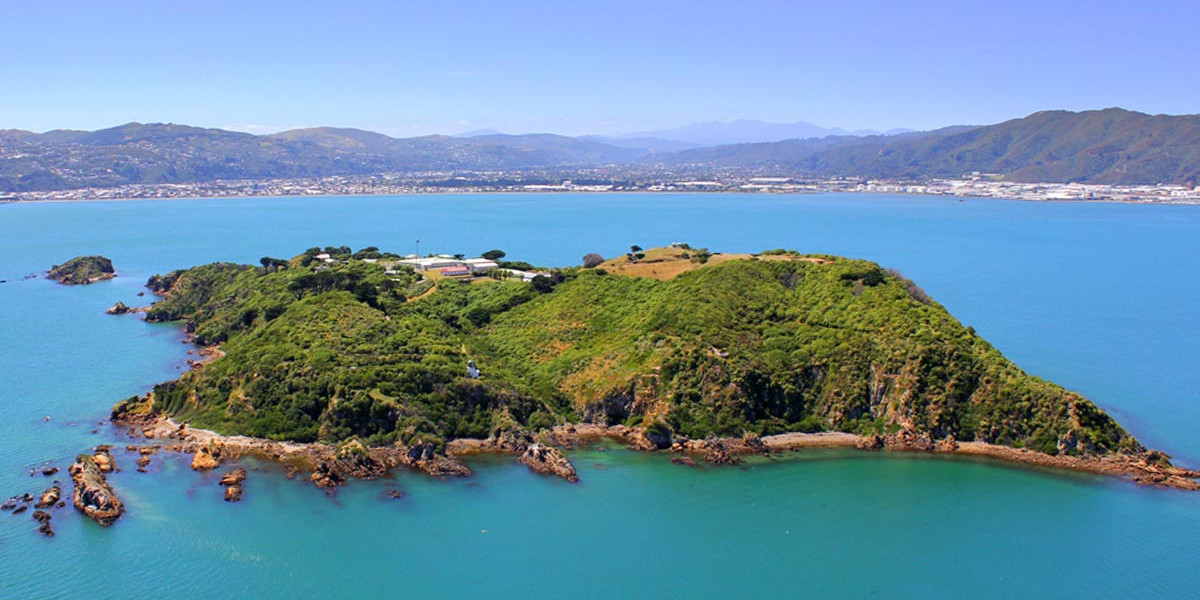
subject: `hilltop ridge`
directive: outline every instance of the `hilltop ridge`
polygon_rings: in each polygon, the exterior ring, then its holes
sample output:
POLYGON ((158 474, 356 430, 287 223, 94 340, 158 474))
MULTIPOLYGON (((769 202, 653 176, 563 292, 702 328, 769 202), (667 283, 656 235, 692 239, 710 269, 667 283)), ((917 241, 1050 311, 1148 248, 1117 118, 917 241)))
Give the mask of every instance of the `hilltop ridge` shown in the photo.
POLYGON ((500 179, 541 183, 547 169, 563 169, 565 177, 618 186, 637 180, 703 176, 729 171, 797 177, 844 177, 920 180, 982 173, 1006 181, 1136 185, 1171 184, 1195 186, 1200 179, 1200 115, 1151 115, 1115 108, 1096 111, 1045 111, 993 125, 949 127, 933 131, 861 136, 833 135, 816 138, 711 146, 696 142, 647 137, 625 139, 596 136, 571 137, 551 134, 393 137, 362 130, 327 127, 294 130, 265 136, 179 125, 131 123, 95 132, 60 130, 40 134, 14 130, 0 131, 0 193, 114 187, 133 184, 183 184, 221 181, 428 173, 500 173, 500 179))
POLYGON ((153 389, 154 404, 162 412, 223 433, 302 441, 442 444, 454 438, 489 438, 515 427, 532 431, 579 422, 657 427, 681 438, 823 430, 882 435, 904 430, 935 439, 950 437, 1066 454, 1100 455, 1143 451, 1137 441, 1087 399, 1024 373, 904 277, 865 261, 779 250, 756 255, 720 255, 704 249, 672 248, 638 251, 593 268, 558 269, 529 283, 481 275, 468 282, 437 276, 435 291, 418 284, 423 275, 383 258, 371 261, 344 248, 313 249, 289 261, 264 260, 265 267, 216 263, 154 277, 149 285, 164 297, 147 312, 148 320, 182 320, 199 344, 222 346, 223 358, 153 389), (472 378, 468 360, 484 374, 472 378), (639 269, 663 269, 659 278, 639 269))

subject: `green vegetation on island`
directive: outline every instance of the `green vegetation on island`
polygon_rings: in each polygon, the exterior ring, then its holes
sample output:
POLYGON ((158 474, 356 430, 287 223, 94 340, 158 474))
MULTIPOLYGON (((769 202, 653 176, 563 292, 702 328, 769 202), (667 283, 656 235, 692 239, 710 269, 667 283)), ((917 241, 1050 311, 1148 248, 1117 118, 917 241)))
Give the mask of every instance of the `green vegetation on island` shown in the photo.
POLYGON ((164 297, 147 312, 151 321, 183 320, 199 344, 220 344, 223 357, 154 389, 155 409, 202 428, 279 440, 336 442, 356 437, 371 445, 483 438, 519 427, 534 431, 568 422, 640 425, 689 437, 829 431, 887 434, 903 429, 930 435, 1028 448, 1051 454, 1102 454, 1143 449, 1131 436, 1089 400, 1022 371, 903 276, 866 261, 777 250, 754 256, 692 250, 682 247, 639 251, 589 267, 565 268, 526 282, 479 277, 466 281, 437 277, 435 288, 418 273, 383 259, 358 259, 348 248, 314 248, 288 261, 263 259, 260 266, 216 263, 153 277, 148 285, 164 297))
POLYGON ((69 285, 89 284, 115 277, 115 271, 111 260, 103 256, 78 256, 60 265, 54 265, 48 272, 48 278, 69 285))

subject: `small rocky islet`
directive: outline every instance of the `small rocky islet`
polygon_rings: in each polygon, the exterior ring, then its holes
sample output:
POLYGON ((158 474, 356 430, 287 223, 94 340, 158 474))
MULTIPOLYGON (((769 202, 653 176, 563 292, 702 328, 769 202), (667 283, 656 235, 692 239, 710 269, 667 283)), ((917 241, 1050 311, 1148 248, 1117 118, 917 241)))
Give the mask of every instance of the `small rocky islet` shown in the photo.
MULTIPOLYGON (((1152 485, 1196 490, 1200 473, 1172 466, 1167 455, 1146 449, 1098 407, 1081 396, 1021 371, 902 275, 866 261, 777 250, 754 255, 717 253, 680 244, 598 261, 589 254, 588 266, 538 271, 528 264, 496 261, 486 270, 430 271, 411 258, 369 249, 313 248, 289 260, 264 257, 259 266, 216 263, 152 277, 147 286, 161 298, 150 307, 113 312, 144 312, 149 321, 179 321, 205 357, 179 378, 115 405, 111 420, 147 445, 131 445, 142 471, 158 449, 189 453, 197 471, 232 466, 219 479, 230 502, 243 496, 247 472, 235 464, 243 455, 275 461, 329 491, 354 478, 374 479, 403 466, 439 476, 470 476, 459 457, 477 452, 506 452, 534 471, 577 482, 578 475, 563 450, 607 437, 637 450, 670 452, 679 465, 738 464, 741 456, 817 447, 838 447, 983 456, 1033 465, 1117 476, 1152 485)), ((119 517, 124 508, 104 479, 105 451, 72 464, 76 507, 105 525, 119 517)))
POLYGON ((55 265, 47 272, 47 278, 65 285, 86 285, 114 278, 116 274, 112 261, 106 257, 97 255, 75 257, 60 265, 55 265))

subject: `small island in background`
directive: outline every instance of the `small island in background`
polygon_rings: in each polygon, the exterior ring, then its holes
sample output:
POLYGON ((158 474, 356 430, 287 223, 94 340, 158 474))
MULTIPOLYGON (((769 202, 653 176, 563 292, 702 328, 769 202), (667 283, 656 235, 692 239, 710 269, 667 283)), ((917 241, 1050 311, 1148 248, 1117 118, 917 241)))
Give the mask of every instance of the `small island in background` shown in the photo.
POLYGON ((616 439, 635 449, 670 451, 679 464, 740 462, 739 455, 816 447, 906 450, 968 455, 1124 477, 1143 483, 1196 490, 1199 473, 1173 467, 1163 453, 1146 449, 1101 409, 1080 395, 1025 373, 901 274, 867 261, 779 249, 752 254, 726 254, 675 244, 608 259, 590 253, 579 267, 544 270, 504 259, 499 249, 473 260, 460 255, 400 256, 373 248, 315 247, 291 259, 262 258, 257 265, 215 263, 155 276, 147 284, 162 299, 145 310, 147 321, 180 321, 205 356, 185 375, 114 406, 112 420, 154 444, 138 464, 160 447, 193 454, 193 469, 210 469, 248 454, 275 460, 329 490, 354 477, 373 478, 403 464, 436 475, 470 475, 457 457, 476 452, 508 452, 536 471, 577 479, 564 450, 593 439, 616 439))
POLYGON ((116 274, 111 260, 103 256, 94 255, 76 257, 60 265, 55 265, 48 271, 47 278, 66 285, 85 285, 114 278, 116 274))

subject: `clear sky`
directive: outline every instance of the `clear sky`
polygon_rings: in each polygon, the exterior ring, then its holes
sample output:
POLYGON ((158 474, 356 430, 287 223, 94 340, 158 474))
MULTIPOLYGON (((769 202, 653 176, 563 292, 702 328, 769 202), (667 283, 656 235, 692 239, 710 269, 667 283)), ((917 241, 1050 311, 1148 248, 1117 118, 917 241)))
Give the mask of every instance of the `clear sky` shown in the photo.
POLYGON ((182 123, 259 132, 318 125, 359 127, 401 136, 492 127, 510 132, 605 133, 650 129, 713 120, 808 121, 828 127, 888 129, 993 123, 1044 109, 1086 109, 1116 106, 1153 113, 1200 113, 1200 1, 957 0, 953 1, 670 1, 372 1, 0 0, 0 127, 42 131, 55 128, 97 129, 130 121, 182 123))

